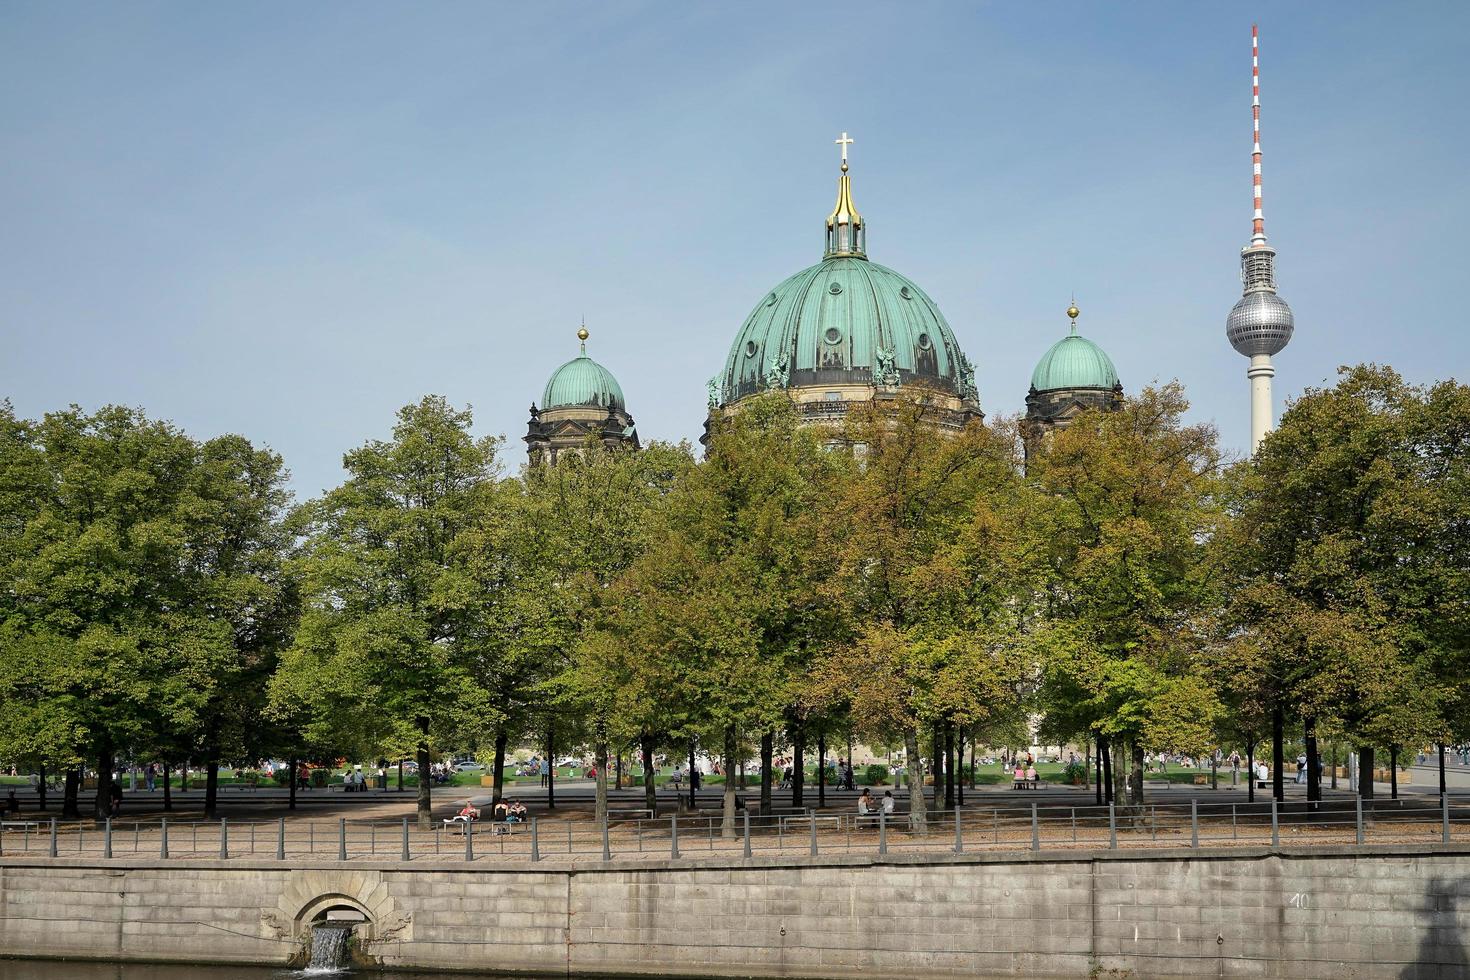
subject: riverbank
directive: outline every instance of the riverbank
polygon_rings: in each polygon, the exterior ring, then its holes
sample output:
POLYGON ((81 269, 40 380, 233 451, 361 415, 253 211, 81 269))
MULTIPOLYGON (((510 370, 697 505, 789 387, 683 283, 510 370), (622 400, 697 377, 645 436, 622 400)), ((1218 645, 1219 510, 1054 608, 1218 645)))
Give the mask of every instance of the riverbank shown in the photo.
POLYGON ((0 955, 284 965, 301 960, 314 924, 330 916, 355 922, 353 949, 361 964, 395 968, 558 974, 836 977, 853 975, 1078 977, 1098 967, 1148 978, 1185 975, 1385 978, 1470 964, 1461 937, 1470 921, 1470 845, 1426 845, 1368 847, 1211 849, 1169 853, 1086 851, 1051 854, 928 854, 625 860, 606 866, 553 867, 521 863, 469 866, 451 861, 310 861, 288 868, 271 861, 0 858, 0 955))

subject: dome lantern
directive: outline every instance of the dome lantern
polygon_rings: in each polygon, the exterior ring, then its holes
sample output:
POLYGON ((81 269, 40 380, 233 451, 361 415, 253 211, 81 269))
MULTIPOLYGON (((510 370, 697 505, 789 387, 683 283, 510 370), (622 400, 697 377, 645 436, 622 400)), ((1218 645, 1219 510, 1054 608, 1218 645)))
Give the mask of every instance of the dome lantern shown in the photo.
POLYGON ((865 259, 866 231, 865 222, 852 200, 847 154, 847 147, 854 142, 844 131, 840 138, 834 142, 841 147, 841 163, 837 199, 833 210, 826 220, 826 239, 825 258, 849 257, 865 259))

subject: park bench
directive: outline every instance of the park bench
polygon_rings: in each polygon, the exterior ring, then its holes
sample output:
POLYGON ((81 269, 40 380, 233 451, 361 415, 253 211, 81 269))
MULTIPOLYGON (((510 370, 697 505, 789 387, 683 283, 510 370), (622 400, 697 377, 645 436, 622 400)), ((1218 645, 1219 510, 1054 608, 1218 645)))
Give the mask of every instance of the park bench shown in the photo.
POLYGON ((1044 781, 1038 778, 1036 779, 1013 779, 1012 784, 1012 789, 1026 789, 1037 790, 1044 781))
POLYGON ((609 821, 628 820, 636 820, 653 819, 654 811, 646 807, 634 808, 628 808, 624 807, 614 808, 609 807, 608 812, 609 821))
POLYGON ((27 831, 33 831, 38 829, 40 825, 38 821, 22 820, 0 820, 0 831, 12 831, 16 830, 27 831))
POLYGON ((789 832, 794 828, 798 830, 809 828, 814 820, 818 825, 829 826, 840 830, 842 826, 842 817, 838 815, 799 815, 793 814, 780 817, 781 828, 783 832, 789 832))

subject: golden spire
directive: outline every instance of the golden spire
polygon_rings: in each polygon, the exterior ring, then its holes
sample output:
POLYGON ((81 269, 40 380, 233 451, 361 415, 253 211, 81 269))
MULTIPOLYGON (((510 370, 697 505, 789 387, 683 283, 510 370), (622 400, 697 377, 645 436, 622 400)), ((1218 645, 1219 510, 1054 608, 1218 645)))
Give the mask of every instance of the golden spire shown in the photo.
POLYGON ((827 219, 827 257, 846 256, 865 257, 865 231, 864 222, 852 199, 848 170, 847 147, 854 142, 845 131, 835 142, 841 149, 841 170, 836 204, 827 219))
POLYGON ((586 356, 586 341, 590 335, 585 326, 585 320, 583 320, 581 326, 577 332, 577 336, 580 342, 580 352, 582 356, 586 356))
POLYGON ((1071 333, 1076 335, 1076 318, 1080 315, 1080 311, 1076 305, 1074 297, 1066 313, 1071 322, 1071 333))

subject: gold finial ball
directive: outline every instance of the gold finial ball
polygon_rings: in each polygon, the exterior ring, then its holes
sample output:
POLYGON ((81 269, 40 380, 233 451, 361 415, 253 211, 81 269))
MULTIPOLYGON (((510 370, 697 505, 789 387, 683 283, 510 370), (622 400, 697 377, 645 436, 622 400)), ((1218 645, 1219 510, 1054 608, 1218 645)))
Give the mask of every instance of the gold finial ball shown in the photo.
POLYGON ((589 338, 589 333, 585 327, 581 327, 577 332, 577 336, 582 342, 589 338))
POLYGON ((1073 304, 1067 309, 1066 314, 1070 319, 1075 320, 1080 314, 1080 310, 1073 304))

